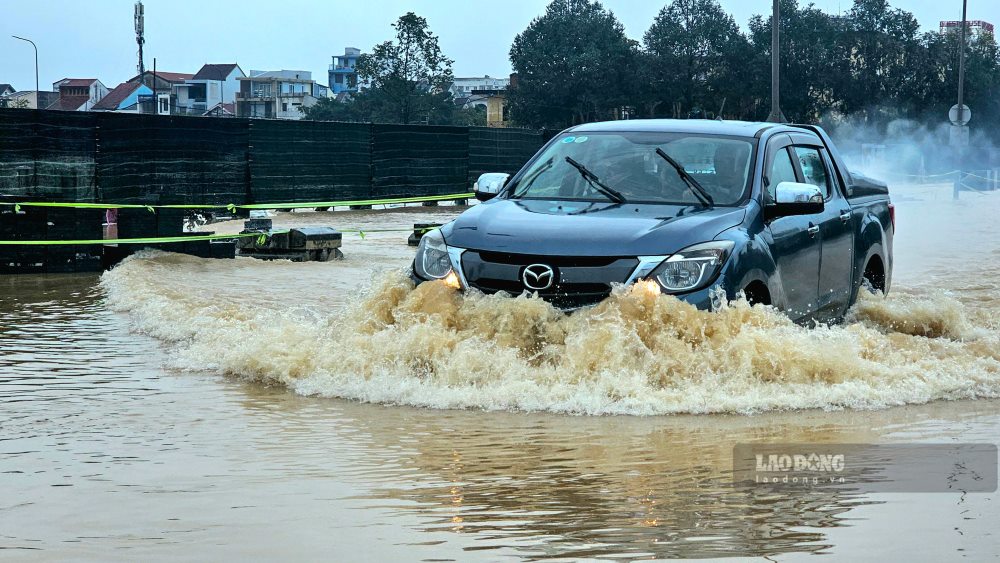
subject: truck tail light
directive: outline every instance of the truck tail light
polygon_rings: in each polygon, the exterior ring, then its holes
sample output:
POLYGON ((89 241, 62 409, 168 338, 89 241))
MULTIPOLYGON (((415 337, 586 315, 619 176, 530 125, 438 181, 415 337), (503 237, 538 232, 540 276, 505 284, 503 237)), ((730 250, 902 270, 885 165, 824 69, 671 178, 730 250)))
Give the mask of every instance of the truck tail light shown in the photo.
POLYGON ((893 229, 894 233, 896 229, 896 219, 895 206, 893 203, 889 203, 889 213, 891 222, 893 229))

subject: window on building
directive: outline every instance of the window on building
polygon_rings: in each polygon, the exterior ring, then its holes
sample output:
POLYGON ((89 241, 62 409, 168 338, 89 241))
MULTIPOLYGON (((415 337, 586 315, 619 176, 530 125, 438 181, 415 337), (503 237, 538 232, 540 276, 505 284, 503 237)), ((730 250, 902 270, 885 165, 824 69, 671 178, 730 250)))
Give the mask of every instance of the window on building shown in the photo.
POLYGON ((334 78, 334 83, 337 84, 342 84, 343 82, 343 75, 339 74, 336 74, 334 78))
POLYGON ((283 102, 282 105, 282 110, 283 112, 287 112, 288 110, 288 104, 287 102, 283 102))

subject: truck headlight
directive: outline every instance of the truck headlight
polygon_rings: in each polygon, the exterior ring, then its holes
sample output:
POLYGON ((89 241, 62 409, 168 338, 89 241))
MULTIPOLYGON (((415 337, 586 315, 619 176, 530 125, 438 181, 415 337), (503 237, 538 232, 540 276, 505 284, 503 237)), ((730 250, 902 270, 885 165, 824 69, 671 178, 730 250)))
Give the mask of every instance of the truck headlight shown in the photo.
POLYGON ((672 255, 658 266, 651 275, 663 288, 666 293, 682 293, 700 289, 712 283, 719 274, 734 246, 734 241, 713 241, 699 244, 688 247, 672 255))
POLYGON ((435 229, 425 233, 421 238, 414 262, 417 275, 424 279, 442 279, 452 272, 452 266, 447 246, 439 229, 435 229))

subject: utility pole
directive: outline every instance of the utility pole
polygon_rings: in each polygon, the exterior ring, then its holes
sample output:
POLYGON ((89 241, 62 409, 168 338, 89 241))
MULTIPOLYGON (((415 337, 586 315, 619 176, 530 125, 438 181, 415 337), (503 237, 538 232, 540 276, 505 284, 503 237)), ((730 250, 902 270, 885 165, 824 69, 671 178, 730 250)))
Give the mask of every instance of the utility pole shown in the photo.
POLYGON ((17 36, 11 36, 14 38, 20 40, 25 41, 29 43, 33 46, 34 50, 35 57, 35 61, 36 95, 36 108, 38 105, 39 79, 38 64, 38 59, 37 46, 32 40, 17 36))
POLYGON ((771 92, 771 110, 767 120, 770 122, 781 123, 787 121, 780 108, 780 11, 779 0, 773 0, 772 13, 772 28, 771 61, 772 65, 771 92))
POLYGON ((962 21, 960 31, 960 48, 959 71, 958 98, 958 121, 962 123, 964 116, 964 109, 963 105, 964 99, 964 86, 965 64, 967 13, 967 0, 963 0, 962 21))
POLYGON ((952 142, 958 152, 957 157, 958 168, 956 180, 953 189, 953 199, 958 200, 964 183, 966 147, 968 140, 967 134, 968 130, 965 124, 964 85, 967 17, 967 0, 963 0, 962 20, 959 37, 960 41, 958 100, 956 108, 957 118, 954 122, 955 126, 952 130, 952 142))

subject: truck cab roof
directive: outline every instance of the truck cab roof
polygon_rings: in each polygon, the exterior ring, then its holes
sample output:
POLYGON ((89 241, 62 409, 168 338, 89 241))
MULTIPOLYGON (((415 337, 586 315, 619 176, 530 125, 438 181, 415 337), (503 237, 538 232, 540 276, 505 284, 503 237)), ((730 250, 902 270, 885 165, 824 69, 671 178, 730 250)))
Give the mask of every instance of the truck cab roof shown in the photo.
POLYGON ((704 134, 749 137, 757 137, 765 131, 771 129, 787 131, 804 131, 800 128, 777 123, 696 119, 639 119, 635 120, 611 121, 582 124, 566 130, 567 132, 580 133, 621 132, 662 132, 704 134))

